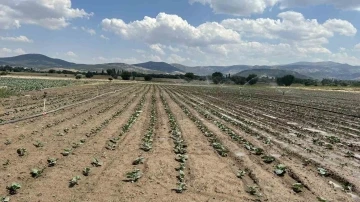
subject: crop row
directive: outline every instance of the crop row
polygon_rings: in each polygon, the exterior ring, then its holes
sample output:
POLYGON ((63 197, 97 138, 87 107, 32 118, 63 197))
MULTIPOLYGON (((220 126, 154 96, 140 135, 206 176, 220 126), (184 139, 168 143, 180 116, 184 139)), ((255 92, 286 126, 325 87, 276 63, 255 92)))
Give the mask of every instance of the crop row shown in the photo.
POLYGON ((163 94, 160 95, 166 114, 167 113, 171 131, 170 132, 174 145, 174 150, 173 150, 176 155, 176 156, 175 160, 179 162, 179 167, 175 169, 180 173, 177 177, 178 181, 177 184, 177 188, 174 190, 178 193, 180 193, 184 192, 187 188, 185 177, 186 171, 185 171, 188 158, 187 151, 187 145, 184 139, 180 128, 179 127, 177 122, 163 94))

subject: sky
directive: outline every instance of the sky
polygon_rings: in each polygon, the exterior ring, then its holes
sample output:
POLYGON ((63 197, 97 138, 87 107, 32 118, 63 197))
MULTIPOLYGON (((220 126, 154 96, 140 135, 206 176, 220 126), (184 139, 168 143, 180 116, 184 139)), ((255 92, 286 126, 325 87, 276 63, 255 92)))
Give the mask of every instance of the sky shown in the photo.
POLYGON ((360 66, 360 37, 358 33, 360 26, 360 0, 150 0, 0 0, 0 57, 7 57, 30 53, 37 53, 73 62, 89 64, 119 62, 131 64, 150 61, 159 61, 194 66, 217 65, 270 65, 285 64, 302 61, 332 61, 360 66))

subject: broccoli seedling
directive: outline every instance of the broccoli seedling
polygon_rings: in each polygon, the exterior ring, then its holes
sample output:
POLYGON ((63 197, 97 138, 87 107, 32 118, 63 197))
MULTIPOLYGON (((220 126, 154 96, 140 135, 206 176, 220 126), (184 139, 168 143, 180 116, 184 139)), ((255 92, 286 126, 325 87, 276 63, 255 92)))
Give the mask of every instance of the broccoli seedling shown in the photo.
POLYGON ((49 168, 50 167, 52 167, 56 165, 58 159, 56 158, 48 158, 47 160, 49 168))
POLYGON ((84 168, 83 173, 84 176, 89 176, 90 172, 90 168, 89 167, 85 167, 87 168, 84 168))
POLYGON ((42 173, 44 169, 39 169, 36 168, 32 169, 30 173, 33 178, 38 178, 42 173))
POLYGON ((102 162, 100 162, 97 158, 93 158, 93 160, 91 164, 96 167, 98 167, 102 166, 102 162))
POLYGON ((186 183, 182 182, 179 182, 177 183, 178 187, 174 190, 178 193, 183 193, 187 188, 186 183))
POLYGON ((12 183, 11 185, 6 187, 6 188, 9 192, 12 196, 13 195, 17 193, 17 192, 21 187, 21 185, 17 183, 12 183))
POLYGON ((17 154, 20 156, 24 156, 27 152, 28 151, 24 148, 21 148, 17 149, 17 154))
POLYGON ((286 166, 282 164, 278 164, 275 168, 275 171, 274 171, 276 175, 281 176, 283 176, 285 174, 286 170, 286 166))
POLYGON ((292 185, 292 189, 297 193, 298 193, 302 192, 302 188, 305 187, 300 183, 295 183, 292 185))
POLYGON ((237 174, 237 177, 241 179, 242 179, 242 176, 243 178, 246 174, 246 171, 240 170, 239 170, 237 174))
POLYGON ((273 163, 271 162, 275 161, 275 158, 271 156, 263 156, 262 158, 263 162, 267 163, 268 164, 273 163))
POLYGON ((78 181, 80 180, 80 176, 76 176, 72 178, 69 182, 69 187, 75 187, 73 186, 78 185, 78 181))
POLYGON ((129 181, 133 183, 135 182, 142 177, 142 172, 138 169, 136 169, 132 171, 127 173, 126 176, 129 181))
POLYGON ((132 164, 132 165, 136 165, 143 164, 144 160, 144 157, 140 157, 136 159, 135 159, 132 164))

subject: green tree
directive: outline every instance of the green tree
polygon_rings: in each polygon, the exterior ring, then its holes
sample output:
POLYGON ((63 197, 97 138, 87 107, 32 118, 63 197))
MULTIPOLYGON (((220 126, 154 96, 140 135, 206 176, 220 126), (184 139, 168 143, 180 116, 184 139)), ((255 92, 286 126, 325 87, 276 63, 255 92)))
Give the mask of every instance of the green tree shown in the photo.
POLYGON ((107 69, 106 71, 108 75, 113 75, 113 73, 112 69, 107 69))
POLYGON ((122 79, 125 80, 130 80, 131 76, 131 73, 127 71, 123 71, 121 74, 122 79))
POLYGON ((184 79, 188 82, 190 82, 195 79, 195 77, 194 73, 189 73, 191 72, 187 73, 184 75, 184 79))
POLYGON ((223 74, 220 72, 216 72, 212 74, 212 79, 214 83, 214 84, 218 84, 222 82, 223 82, 224 78, 223 74))
POLYGON ((92 78, 93 77, 93 73, 89 71, 85 74, 86 79, 87 78, 92 78))
POLYGON ((57 72, 53 69, 51 69, 47 72, 51 73, 55 73, 57 72))
POLYGON ((152 76, 148 75, 145 75, 144 77, 145 81, 151 81, 152 80, 152 76))
POLYGON ((243 85, 247 82, 245 77, 237 76, 232 76, 234 77, 230 77, 230 78, 234 83, 239 85, 243 85))
POLYGON ((246 78, 246 82, 250 84, 251 85, 253 85, 257 83, 258 81, 258 76, 255 74, 251 74, 246 78))

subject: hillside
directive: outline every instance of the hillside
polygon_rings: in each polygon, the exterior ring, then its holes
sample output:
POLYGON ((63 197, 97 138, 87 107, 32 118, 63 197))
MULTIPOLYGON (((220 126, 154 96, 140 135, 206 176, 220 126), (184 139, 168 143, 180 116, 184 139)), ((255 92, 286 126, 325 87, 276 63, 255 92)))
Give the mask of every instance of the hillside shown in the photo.
POLYGON ((246 70, 254 70, 258 71, 266 69, 272 72, 273 75, 278 75, 271 70, 282 70, 295 72, 303 76, 309 77, 317 79, 330 78, 346 80, 352 80, 359 79, 360 71, 360 66, 355 66, 328 61, 322 62, 299 62, 285 65, 265 66, 234 65, 230 66, 197 66, 193 67, 180 64, 170 64, 163 62, 150 62, 135 64, 134 65, 122 63, 88 64, 77 64, 58 59, 48 57, 44 55, 36 54, 27 54, 13 57, 0 58, 0 65, 6 65, 30 67, 37 69, 63 68, 74 69, 82 71, 100 71, 112 68, 129 71, 134 71, 144 73, 167 74, 182 74, 187 72, 191 72, 201 76, 210 75, 215 72, 221 72, 224 74, 229 74, 233 75, 246 70))
POLYGON ((167 63, 163 62, 153 62, 151 61, 149 62, 137 64, 134 64, 134 66, 142 67, 147 69, 159 71, 169 73, 178 72, 182 72, 181 70, 167 63))
POLYGON ((53 67, 71 67, 77 64, 69 62, 60 59, 56 59, 48 57, 44 55, 38 54, 24 54, 26 55, 21 55, 13 57, 1 58, 0 59, 0 65, 15 65, 28 67, 41 68, 45 68, 50 66, 53 67))
POLYGON ((272 77, 282 77, 288 75, 292 75, 297 78, 304 79, 309 79, 309 77, 298 73, 294 71, 285 70, 275 69, 253 69, 249 70, 245 70, 234 75, 235 76, 239 76, 246 77, 250 75, 251 74, 255 74, 259 76, 259 77, 263 76, 272 77))

